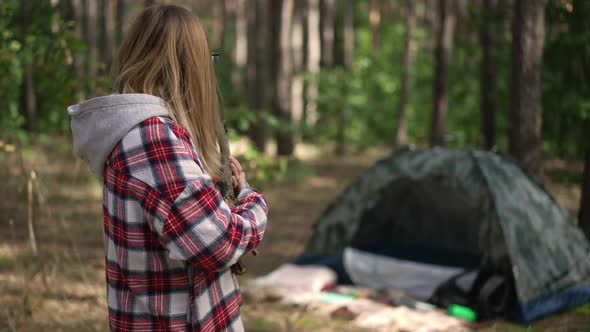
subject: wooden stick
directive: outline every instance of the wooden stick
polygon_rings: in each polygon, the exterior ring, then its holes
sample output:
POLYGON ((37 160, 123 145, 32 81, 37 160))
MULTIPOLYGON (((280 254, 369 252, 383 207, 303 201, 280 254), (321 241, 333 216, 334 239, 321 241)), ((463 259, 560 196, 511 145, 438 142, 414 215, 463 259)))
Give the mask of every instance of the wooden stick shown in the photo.
POLYGON ((36 179, 36 173, 31 169, 27 185, 28 201, 28 209, 27 220, 29 236, 30 244, 33 253, 36 257, 38 252, 37 249, 37 245, 33 222, 33 184, 36 179))

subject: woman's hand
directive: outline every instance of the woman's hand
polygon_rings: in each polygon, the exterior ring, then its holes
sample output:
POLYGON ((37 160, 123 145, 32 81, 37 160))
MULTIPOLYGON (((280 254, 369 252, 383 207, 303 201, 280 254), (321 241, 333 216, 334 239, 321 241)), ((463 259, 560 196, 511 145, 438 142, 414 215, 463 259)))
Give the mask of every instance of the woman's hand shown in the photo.
POLYGON ((247 186, 245 175, 240 164, 237 159, 230 155, 230 166, 232 174, 231 178, 234 191, 234 193, 239 194, 239 192, 247 186))

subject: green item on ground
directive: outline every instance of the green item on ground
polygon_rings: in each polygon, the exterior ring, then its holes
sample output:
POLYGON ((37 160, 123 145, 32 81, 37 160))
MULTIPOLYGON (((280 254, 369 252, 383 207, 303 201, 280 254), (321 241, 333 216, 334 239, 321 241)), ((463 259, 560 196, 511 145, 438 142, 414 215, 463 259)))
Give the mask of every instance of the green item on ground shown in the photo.
POLYGON ((477 320, 477 313, 472 309, 468 307, 456 304, 452 304, 454 305, 449 306, 447 310, 448 315, 455 317, 461 318, 472 322, 477 320))
POLYGON ((343 294, 334 293, 330 292, 322 292, 322 293, 319 298, 320 301, 326 303, 338 303, 356 299, 357 297, 353 295, 343 294))

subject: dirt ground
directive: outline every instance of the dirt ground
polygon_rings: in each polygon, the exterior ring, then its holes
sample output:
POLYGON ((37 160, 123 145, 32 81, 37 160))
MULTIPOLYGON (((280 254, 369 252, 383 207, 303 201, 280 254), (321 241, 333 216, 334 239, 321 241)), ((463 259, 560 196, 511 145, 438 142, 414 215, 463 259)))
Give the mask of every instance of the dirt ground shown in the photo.
MULTIPOLYGON (((6 142, 1 142, 0 151, 0 260, 0 331, 108 331, 104 279, 104 262, 102 241, 101 185, 86 168, 72 156, 70 145, 64 140, 52 141, 51 144, 37 144, 34 148, 23 151, 17 145, 14 152, 7 152, 6 142), (37 254, 33 253, 27 217, 28 209, 32 209, 37 254), (33 194, 33 204, 27 204, 29 192, 33 194), (35 169, 34 181, 30 171, 35 169)), ((268 183, 263 187, 271 208, 266 236, 259 250, 260 256, 246 258, 245 262, 249 271, 245 279, 264 274, 299 255, 311 231, 311 225, 324 209, 349 182, 365 168, 384 155, 386 151, 376 151, 339 157, 316 151, 312 153, 301 153, 300 157, 308 168, 304 174, 281 183, 268 183)), ((320 317, 274 303, 260 303, 246 299, 242 311, 248 331, 360 331, 343 321, 320 317)), ((584 326, 590 326, 590 310, 580 310, 568 314, 555 317, 528 328, 527 331, 583 331, 584 326)), ((557 194, 558 199, 570 212, 574 212, 579 201, 579 188, 572 181, 555 181, 548 177, 547 182, 550 189, 557 194)), ((547 169, 576 177, 580 167, 578 163, 562 163, 554 161, 547 163, 547 169)), ((520 328, 504 324, 491 324, 486 331, 520 331, 520 328)))

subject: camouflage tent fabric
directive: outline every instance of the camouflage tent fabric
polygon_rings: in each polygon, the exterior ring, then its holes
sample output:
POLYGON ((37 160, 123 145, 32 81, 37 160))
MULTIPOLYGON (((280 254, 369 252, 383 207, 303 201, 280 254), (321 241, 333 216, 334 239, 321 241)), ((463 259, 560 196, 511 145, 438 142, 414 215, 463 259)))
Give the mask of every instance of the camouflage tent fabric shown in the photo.
POLYGON ((486 264, 510 263, 514 278, 518 298, 525 321, 590 300, 590 243, 546 190, 507 158, 493 152, 483 151, 460 151, 437 148, 426 150, 406 150, 382 160, 367 170, 330 205, 315 224, 313 234, 306 246, 305 255, 340 256, 345 247, 387 243, 421 245, 480 255, 486 264))

